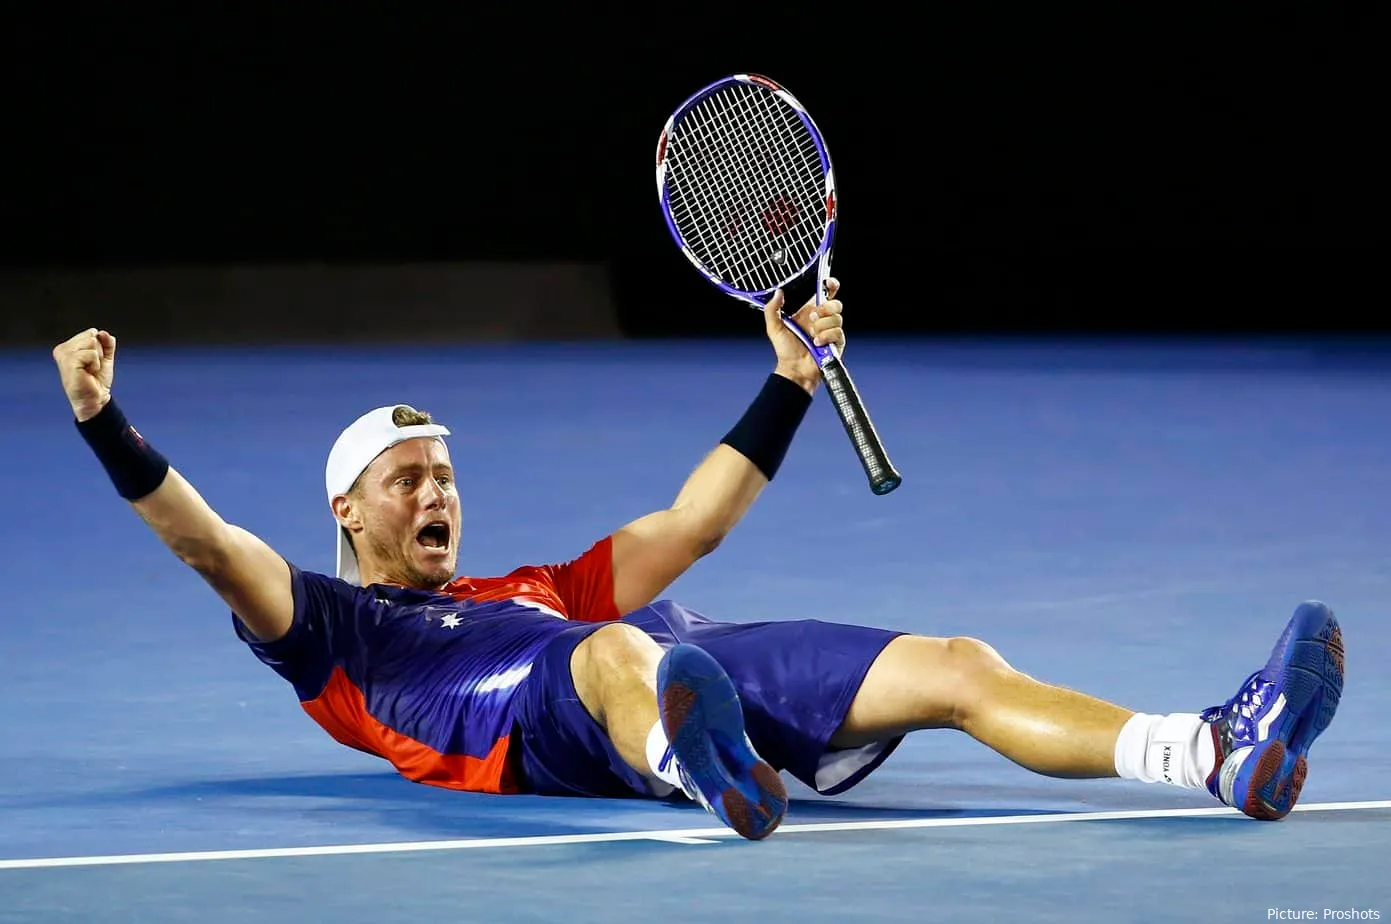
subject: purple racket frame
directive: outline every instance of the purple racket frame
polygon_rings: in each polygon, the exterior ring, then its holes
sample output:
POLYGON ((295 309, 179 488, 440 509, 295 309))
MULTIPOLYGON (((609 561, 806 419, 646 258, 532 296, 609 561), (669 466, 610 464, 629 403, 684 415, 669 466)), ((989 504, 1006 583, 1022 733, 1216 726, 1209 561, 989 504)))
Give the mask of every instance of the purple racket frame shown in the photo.
MULTIPOLYGON (((838 217, 839 204, 831 161, 823 136, 804 106, 779 83, 758 74, 736 74, 710 84, 688 98, 670 115, 659 137, 656 159, 656 181, 660 206, 667 228, 681 252, 713 286, 761 312, 777 289, 787 286, 817 266, 814 302, 820 305, 825 295, 838 217), (732 286, 709 271, 697 258, 681 234, 671 214, 670 195, 666 184, 668 139, 674 126, 697 104, 732 84, 757 85, 778 95, 797 113, 813 142, 825 174, 826 221, 821 242, 809 259, 774 285, 760 291, 748 291, 732 286)), ((831 345, 819 345, 784 313, 781 321, 803 343, 816 360, 840 418, 859 455, 874 494, 886 495, 901 485, 902 478, 889 459, 837 350, 831 345)))

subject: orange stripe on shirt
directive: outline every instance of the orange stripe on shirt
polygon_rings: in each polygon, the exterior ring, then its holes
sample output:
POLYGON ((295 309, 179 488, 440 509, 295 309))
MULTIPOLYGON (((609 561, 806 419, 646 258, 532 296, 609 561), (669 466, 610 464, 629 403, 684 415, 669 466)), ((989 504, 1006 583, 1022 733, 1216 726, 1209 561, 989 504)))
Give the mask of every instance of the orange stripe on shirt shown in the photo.
POLYGON ((507 759, 509 739, 506 735, 498 740, 485 758, 443 754, 383 724, 367 711, 364 694, 349 679, 341 667, 335 667, 323 692, 313 700, 301 704, 306 713, 340 743, 387 759, 406 778, 416 782, 457 790, 511 795, 519 791, 507 759))

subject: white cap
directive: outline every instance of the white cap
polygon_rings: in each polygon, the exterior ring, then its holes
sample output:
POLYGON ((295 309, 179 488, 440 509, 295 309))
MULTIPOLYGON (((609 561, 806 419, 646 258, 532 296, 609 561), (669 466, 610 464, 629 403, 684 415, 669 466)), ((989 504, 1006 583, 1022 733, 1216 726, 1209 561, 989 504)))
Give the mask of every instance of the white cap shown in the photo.
MULTIPOLYGON (((438 423, 397 427, 393 421, 393 414, 402 404, 377 408, 361 416, 340 434, 330 451, 325 472, 326 488, 329 501, 348 492, 361 474, 380 454, 398 443, 415 438, 448 436, 450 431, 438 423)), ((357 560, 343 528, 336 525, 337 539, 337 577, 356 585, 360 580, 357 560)))

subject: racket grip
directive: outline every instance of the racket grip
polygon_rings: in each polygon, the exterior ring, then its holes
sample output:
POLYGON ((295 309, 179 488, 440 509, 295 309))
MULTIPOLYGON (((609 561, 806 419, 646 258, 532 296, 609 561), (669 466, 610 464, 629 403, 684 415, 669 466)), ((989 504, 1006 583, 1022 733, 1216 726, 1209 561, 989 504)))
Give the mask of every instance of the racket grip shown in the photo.
POLYGON ((855 447, 870 483, 870 488, 875 495, 885 495, 897 488, 902 480, 887 456, 881 441, 866 412, 855 384, 840 359, 834 356, 821 364, 822 376, 837 412, 851 441, 855 447))

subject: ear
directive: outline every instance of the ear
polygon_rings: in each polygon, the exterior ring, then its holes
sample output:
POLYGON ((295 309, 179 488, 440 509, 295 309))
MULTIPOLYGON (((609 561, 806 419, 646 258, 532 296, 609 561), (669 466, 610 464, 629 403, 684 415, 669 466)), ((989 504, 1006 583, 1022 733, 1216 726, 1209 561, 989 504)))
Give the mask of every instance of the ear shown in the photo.
POLYGON ((332 511, 339 524, 351 532, 361 531, 362 526, 361 519, 353 500, 347 495, 337 495, 331 502, 332 511))

